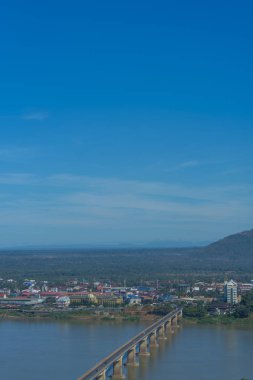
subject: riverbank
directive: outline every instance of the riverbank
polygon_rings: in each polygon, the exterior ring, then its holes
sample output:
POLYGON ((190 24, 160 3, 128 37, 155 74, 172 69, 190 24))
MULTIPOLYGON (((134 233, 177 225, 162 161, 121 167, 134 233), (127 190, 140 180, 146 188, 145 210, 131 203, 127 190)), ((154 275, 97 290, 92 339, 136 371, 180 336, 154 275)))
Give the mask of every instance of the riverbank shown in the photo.
POLYGON ((45 313, 36 312, 32 311, 10 310, 0 310, 0 320, 25 320, 52 321, 56 320, 67 321, 113 321, 120 322, 125 321, 132 322, 130 321, 137 322, 141 321, 152 322, 160 317, 156 315, 152 314, 143 314, 135 315, 129 314, 125 312, 112 314, 106 313, 95 313, 83 311, 53 311, 45 313))
MULTIPOLYGON (((83 322, 94 321, 98 322, 101 321, 125 322, 152 322, 161 317, 154 314, 145 314, 133 315, 126 312, 111 314, 105 313, 97 314, 85 311, 54 311, 46 313, 41 313, 32 311, 10 310, 0 310, 0 320, 20 320, 51 321, 73 321, 83 322)), ((200 318, 188 317, 184 317, 182 320, 183 325, 229 325, 237 327, 253 327, 253 313, 248 318, 235 318, 231 316, 205 316, 200 318)))
POLYGON ((253 315, 252 313, 249 317, 245 318, 236 318, 232 316, 205 316, 200 318, 184 317, 183 320, 183 324, 188 325, 229 325, 237 327, 252 327, 253 329, 253 315))

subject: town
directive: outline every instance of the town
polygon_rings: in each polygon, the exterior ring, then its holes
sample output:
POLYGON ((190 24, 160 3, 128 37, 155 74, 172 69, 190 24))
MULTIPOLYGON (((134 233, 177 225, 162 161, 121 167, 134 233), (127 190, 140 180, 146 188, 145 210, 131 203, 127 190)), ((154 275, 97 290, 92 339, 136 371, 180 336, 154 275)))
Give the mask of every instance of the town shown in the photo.
POLYGON ((247 318, 252 310, 253 301, 253 279, 248 283, 236 282, 231 279, 223 282, 207 282, 199 281, 188 283, 183 279, 178 279, 163 281, 145 281, 141 284, 134 286, 128 286, 125 279, 123 287, 116 283, 96 280, 91 282, 84 279, 71 279, 61 284, 56 285, 46 280, 42 281, 37 281, 33 279, 26 279, 19 281, 12 278, 4 278, 0 277, 0 316, 19 316, 23 318, 27 316, 40 317, 60 317, 64 318, 77 315, 78 317, 99 316, 103 318, 128 317, 151 318, 151 315, 164 315, 176 306, 184 306, 184 317, 200 318, 206 316, 231 316, 241 318, 247 318))

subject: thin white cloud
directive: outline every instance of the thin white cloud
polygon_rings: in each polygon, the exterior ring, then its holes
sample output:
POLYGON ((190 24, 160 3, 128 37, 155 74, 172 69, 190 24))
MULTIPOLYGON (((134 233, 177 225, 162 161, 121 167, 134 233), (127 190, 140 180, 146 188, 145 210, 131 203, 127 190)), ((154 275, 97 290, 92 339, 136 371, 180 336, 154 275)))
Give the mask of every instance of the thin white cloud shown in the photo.
POLYGON ((93 193, 106 193, 117 194, 121 193, 145 195, 156 197, 167 197, 186 198, 187 201, 193 200, 200 201, 215 201, 223 199, 230 199, 231 196, 240 198, 248 194, 251 196, 252 187, 244 184, 238 185, 216 186, 190 186, 182 184, 159 182, 155 182, 132 180, 127 180, 115 178, 91 177, 83 175, 59 174, 48 177, 49 178, 45 179, 45 183, 66 188, 73 188, 89 190, 93 193))
MULTIPOLYGON (((191 160, 187 160, 171 166, 168 166, 165 168, 164 169, 165 163, 161 164, 158 163, 157 166, 161 171, 166 172, 174 172, 195 168, 202 166, 207 166, 221 164, 217 161, 212 160, 197 160, 193 159, 191 160)), ((153 165, 153 169, 155 166, 156 165, 153 165)))
POLYGON ((41 186, 48 189, 49 194, 55 192, 54 188, 67 193, 73 192, 88 192, 95 195, 106 194, 116 195, 121 194, 134 194, 143 197, 148 197, 153 199, 160 198, 167 199, 171 198, 181 200, 181 202, 214 202, 232 199, 239 200, 246 197, 252 198, 252 186, 243 184, 239 185, 209 186, 191 186, 182 184, 159 182, 153 182, 134 180, 128 180, 115 178, 93 177, 83 175, 61 174, 57 174, 49 176, 40 176, 29 173, 0 173, 0 183, 13 184, 22 182, 24 185, 41 186))
POLYGON ((49 117, 49 113, 48 112, 44 112, 40 111, 41 112, 35 112, 27 113, 22 115, 22 119, 27 120, 34 120, 41 121, 47 119, 49 117))
POLYGON ((208 230, 212 229, 217 235, 230 226, 231 232, 253 222, 252 187, 243 185, 239 186, 201 187, 190 187, 180 184, 169 184, 161 182, 152 182, 83 176, 78 176, 70 174, 59 174, 48 176, 38 176, 27 173, 10 173, 0 175, 1 190, 0 195, 0 222, 1 228, 17 226, 14 228, 27 228, 27 237, 30 228, 34 228, 40 226, 44 228, 57 228, 64 235, 68 232, 68 228, 80 228, 79 239, 87 232, 87 239, 96 240, 96 230, 103 234, 107 230, 108 238, 112 241, 119 240, 114 231, 124 236, 120 239, 136 239, 142 230, 140 238, 144 239, 148 235, 152 241, 157 235, 160 239, 173 239, 176 232, 178 237, 189 239, 194 235, 190 230, 195 230, 194 240, 199 232, 205 230, 205 235, 198 236, 201 240, 208 239, 208 230))
POLYGON ((195 160, 188 160, 190 161, 181 162, 183 163, 179 164, 179 167, 184 168, 189 168, 199 166, 204 164, 199 161, 195 160))
POLYGON ((20 160, 29 159, 35 155, 40 151, 40 147, 18 146, 13 145, 9 146, 8 145, 6 146, 0 146, 0 161, 7 162, 11 162, 16 161, 20 162, 20 160))
POLYGON ((27 173, 2 173, 4 174, 0 174, 0 184, 5 185, 30 185, 34 182, 35 176, 34 178, 33 174, 27 173))
POLYGON ((227 219, 237 214, 238 215, 250 216, 252 211, 252 206, 250 209, 241 202, 230 200, 213 203, 207 202, 203 204, 195 204, 184 202, 167 200, 151 199, 147 196, 132 193, 132 194, 125 193, 117 194, 118 195, 113 194, 95 195, 91 193, 78 193, 76 194, 72 194, 64 198, 67 204, 73 204, 80 207, 95 207, 99 209, 114 210, 121 210, 123 216, 126 210, 132 210, 133 215, 135 211, 152 214, 155 220, 156 219, 167 217, 168 219, 189 218, 193 220, 207 218, 216 220, 227 219))

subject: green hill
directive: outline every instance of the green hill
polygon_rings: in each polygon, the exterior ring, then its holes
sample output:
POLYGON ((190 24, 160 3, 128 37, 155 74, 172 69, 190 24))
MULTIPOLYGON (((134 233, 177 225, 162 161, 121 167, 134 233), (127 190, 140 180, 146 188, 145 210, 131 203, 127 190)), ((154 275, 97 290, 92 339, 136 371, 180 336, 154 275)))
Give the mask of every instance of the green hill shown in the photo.
POLYGON ((253 230, 249 230, 234 234, 224 238, 205 247, 201 248, 197 251, 190 254, 197 268, 202 268, 206 270, 249 272, 253 272, 253 230))
POLYGON ((221 255, 232 258, 238 256, 247 258, 253 256, 253 228, 252 230, 246 231, 228 236, 216 242, 211 244, 205 248, 205 252, 215 255, 221 255))

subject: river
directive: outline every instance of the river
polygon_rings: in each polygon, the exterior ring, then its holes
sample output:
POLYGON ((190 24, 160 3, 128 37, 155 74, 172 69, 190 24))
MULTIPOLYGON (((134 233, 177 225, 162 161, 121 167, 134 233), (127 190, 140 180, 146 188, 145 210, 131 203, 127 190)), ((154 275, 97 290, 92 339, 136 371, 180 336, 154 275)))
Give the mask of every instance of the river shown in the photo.
MULTIPOLYGON (((133 336, 145 326, 141 323, 125 322, 88 322, 82 323, 64 322, 0 321, 0 380, 74 380, 99 360, 133 336)), ((149 358, 141 358, 139 368, 130 370, 128 380, 161 380, 165 379, 182 380, 239 380, 243 377, 253 380, 253 329, 234 328, 230 327, 186 326, 180 328, 166 341, 160 342, 159 348, 153 349, 149 358)))

